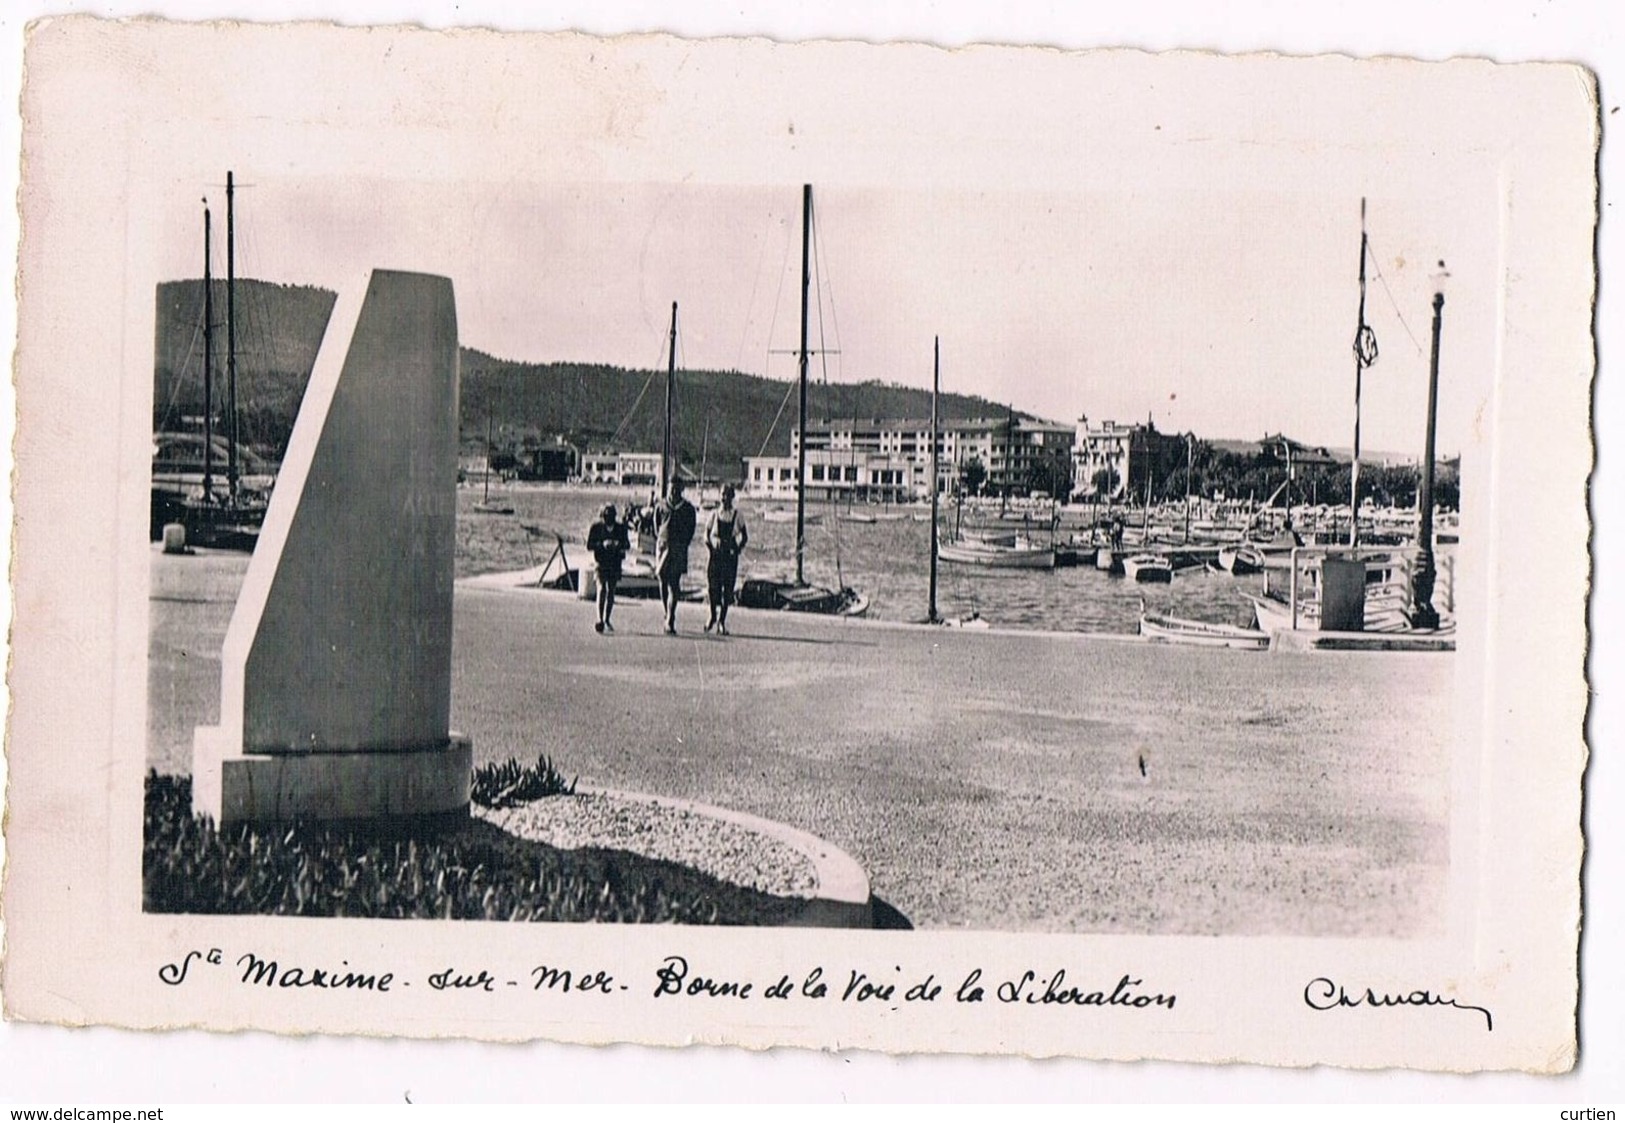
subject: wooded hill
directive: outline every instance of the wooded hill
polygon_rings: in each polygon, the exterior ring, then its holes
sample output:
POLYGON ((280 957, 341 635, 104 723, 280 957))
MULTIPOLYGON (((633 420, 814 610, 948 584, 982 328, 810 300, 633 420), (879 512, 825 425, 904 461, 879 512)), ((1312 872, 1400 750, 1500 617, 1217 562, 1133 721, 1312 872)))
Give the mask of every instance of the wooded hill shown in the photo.
MULTIPOLYGON (((497 449, 514 450, 561 436, 584 449, 659 450, 664 418, 665 372, 583 363, 529 363, 500 359, 464 346, 461 352, 461 417, 464 442, 483 446, 489 419, 497 449)), ((237 281, 238 330, 237 391, 243 441, 274 460, 281 458, 336 296, 327 289, 237 281)), ((733 475, 743 456, 788 453, 798 410, 793 383, 735 371, 679 370, 676 380, 674 430, 683 461, 698 471, 704 459, 711 475, 733 475)), ((195 279, 158 285, 153 424, 155 430, 197 430, 203 411, 203 283, 195 279)), ((856 384, 814 384, 809 387, 809 419, 901 417, 929 418, 932 400, 928 391, 870 381, 856 384)), ((225 283, 216 279, 213 291, 215 416, 222 414, 225 395, 225 283)), ((943 419, 1004 418, 1008 406, 970 395, 943 394, 939 403, 943 419)))
MULTIPOLYGON (((241 441, 275 460, 281 459, 336 296, 320 288, 241 280, 236 283, 237 327, 237 393, 241 441)), ((200 431, 204 407, 204 287, 201 279, 162 283, 157 287, 153 416, 154 431, 200 431)), ((227 302, 225 281, 213 280, 213 394, 215 417, 224 417, 226 408, 227 302)))

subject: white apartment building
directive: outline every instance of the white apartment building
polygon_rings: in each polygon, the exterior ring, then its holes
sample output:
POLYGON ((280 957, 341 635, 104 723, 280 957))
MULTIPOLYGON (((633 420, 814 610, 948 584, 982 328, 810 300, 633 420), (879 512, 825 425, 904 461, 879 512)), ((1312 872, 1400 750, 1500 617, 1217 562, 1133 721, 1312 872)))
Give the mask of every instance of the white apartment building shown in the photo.
MULTIPOLYGON (((907 502, 930 495, 931 427, 929 419, 838 419, 807 427, 808 498, 844 498, 873 502, 907 502)), ((1024 418, 952 420, 939 426, 939 492, 953 491, 964 465, 977 459, 985 469, 984 491, 1026 493, 1030 472, 1043 455, 1070 458, 1073 428, 1024 418)), ((794 498, 800 434, 793 434, 790 456, 745 458, 745 486, 751 494, 775 498, 794 498)))

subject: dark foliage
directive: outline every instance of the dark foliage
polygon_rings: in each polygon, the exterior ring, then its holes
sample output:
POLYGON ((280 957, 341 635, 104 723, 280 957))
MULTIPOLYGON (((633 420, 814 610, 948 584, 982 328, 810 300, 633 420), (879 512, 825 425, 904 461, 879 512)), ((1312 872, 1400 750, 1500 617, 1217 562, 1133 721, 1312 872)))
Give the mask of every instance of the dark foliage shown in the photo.
POLYGON ((616 851, 563 851, 518 839, 478 820, 388 835, 366 825, 319 824, 237 825, 222 830, 191 813, 191 779, 149 773, 146 782, 142 901, 147 912, 549 921, 660 922, 694 924, 773 924, 781 921, 798 903, 727 884, 680 865, 616 851))
POLYGON ((545 754, 541 754, 534 765, 524 766, 512 757, 501 763, 487 763, 476 766, 473 776, 471 798, 473 802, 482 806, 498 809, 551 796, 574 794, 576 786, 574 778, 567 782, 545 754))

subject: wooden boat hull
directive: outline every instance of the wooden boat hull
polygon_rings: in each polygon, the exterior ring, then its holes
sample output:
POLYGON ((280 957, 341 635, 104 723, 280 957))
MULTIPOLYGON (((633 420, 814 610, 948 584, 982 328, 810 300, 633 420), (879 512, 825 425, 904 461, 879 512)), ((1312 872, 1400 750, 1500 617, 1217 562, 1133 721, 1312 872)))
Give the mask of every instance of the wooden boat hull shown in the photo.
POLYGON ((1122 563, 1125 576, 1138 582, 1147 583, 1171 583, 1173 571, 1172 564, 1168 559, 1157 556, 1138 555, 1124 559, 1122 563))
POLYGON ((1147 641, 1240 650, 1268 650, 1271 636, 1265 631, 1185 619, 1147 612, 1141 614, 1140 633, 1147 641))
POLYGON ((1265 566, 1265 558, 1261 550, 1249 546, 1228 546, 1220 548, 1217 556, 1220 568, 1237 576, 1260 573, 1265 566))
POLYGON ((938 547, 938 558, 945 563, 993 568, 1054 569, 1056 564, 1055 550, 1048 548, 1005 547, 982 544, 960 543, 938 547))
POLYGON ((844 616, 862 616, 869 607, 868 599, 850 587, 836 590, 814 585, 798 585, 793 582, 759 578, 748 578, 740 585, 736 603, 743 608, 844 616))
MULTIPOLYGON (((762 513, 762 520, 769 523, 792 524, 796 521, 795 511, 769 510, 762 513)), ((809 512, 804 515, 804 524, 809 525, 815 525, 821 522, 823 516, 819 513, 809 512)))

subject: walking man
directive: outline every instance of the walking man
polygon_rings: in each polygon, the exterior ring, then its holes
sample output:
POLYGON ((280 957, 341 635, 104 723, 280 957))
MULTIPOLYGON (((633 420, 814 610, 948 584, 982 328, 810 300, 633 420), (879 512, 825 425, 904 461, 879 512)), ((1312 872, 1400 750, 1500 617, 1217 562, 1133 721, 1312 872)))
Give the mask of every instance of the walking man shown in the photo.
POLYGON ((723 635, 728 635, 727 620, 728 610, 733 601, 738 569, 738 558, 748 542, 748 531, 743 517, 734 506, 735 489, 731 483, 723 486, 720 507, 711 514, 706 529, 706 543, 710 551, 707 569, 709 616, 705 631, 710 632, 714 626, 723 635))
POLYGON ((627 526, 616 519, 615 504, 607 504, 602 508, 600 520, 594 523, 588 533, 588 548, 594 557, 597 573, 597 603, 598 617, 594 629, 599 633, 613 633, 611 619, 618 583, 622 574, 622 561, 629 548, 627 526))
POLYGON ((696 527, 697 517, 695 509, 684 496, 684 480, 675 476, 670 480, 668 500, 662 504, 658 513, 659 523, 656 539, 656 569, 662 603, 665 613, 665 633, 676 634, 676 610, 681 591, 681 579, 687 569, 688 553, 696 527))

